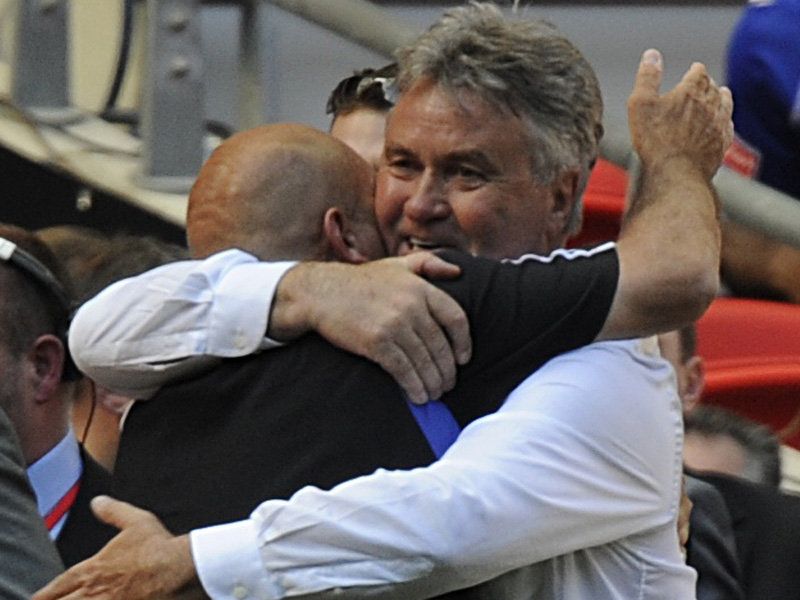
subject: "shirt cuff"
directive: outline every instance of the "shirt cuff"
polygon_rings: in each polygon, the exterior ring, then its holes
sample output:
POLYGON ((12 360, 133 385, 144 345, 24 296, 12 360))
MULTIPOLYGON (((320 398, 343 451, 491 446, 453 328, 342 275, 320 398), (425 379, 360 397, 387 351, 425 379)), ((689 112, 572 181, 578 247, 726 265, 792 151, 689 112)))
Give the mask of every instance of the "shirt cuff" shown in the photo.
POLYGON ((207 353, 215 356, 232 357, 244 356, 259 350, 282 345, 266 336, 268 316, 278 284, 286 272, 297 264, 294 260, 270 263, 261 262, 239 265, 226 274, 219 286, 213 305, 207 353))
POLYGON ((262 562, 258 544, 257 527, 252 519, 195 530, 190 533, 190 542, 193 560, 201 583, 206 593, 214 600, 228 599, 259 598, 270 600, 282 598, 283 594, 278 585, 273 583, 262 562))

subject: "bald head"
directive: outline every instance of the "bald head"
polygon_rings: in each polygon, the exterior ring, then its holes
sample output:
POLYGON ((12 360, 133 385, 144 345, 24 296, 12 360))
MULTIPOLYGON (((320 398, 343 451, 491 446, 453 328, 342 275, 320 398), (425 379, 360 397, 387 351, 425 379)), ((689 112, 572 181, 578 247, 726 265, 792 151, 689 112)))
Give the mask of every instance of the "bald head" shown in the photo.
POLYGON ((263 259, 310 259, 325 260, 334 258, 322 223, 330 208, 338 208, 345 218, 375 229, 372 207, 372 169, 356 154, 341 142, 313 128, 296 124, 264 125, 236 134, 219 146, 202 168, 190 194, 187 217, 188 242, 193 256, 199 258, 233 247, 245 250, 263 259))

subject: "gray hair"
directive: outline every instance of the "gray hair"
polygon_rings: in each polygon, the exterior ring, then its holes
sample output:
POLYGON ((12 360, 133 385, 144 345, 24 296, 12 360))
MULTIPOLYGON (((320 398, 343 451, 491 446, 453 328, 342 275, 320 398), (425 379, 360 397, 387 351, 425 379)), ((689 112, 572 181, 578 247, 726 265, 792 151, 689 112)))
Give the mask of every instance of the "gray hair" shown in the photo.
POLYGON ((602 134, 602 98, 595 73, 578 49, 552 25, 542 20, 507 19, 494 4, 474 2, 468 5, 449 10, 411 45, 398 51, 400 91, 408 90, 419 78, 431 79, 455 96, 464 91, 476 93, 488 102, 521 118, 530 129, 533 176, 542 184, 552 183, 558 175, 570 168, 578 168, 580 172, 578 195, 568 228, 571 233, 579 228, 581 213, 580 199, 598 152, 598 144, 602 134))

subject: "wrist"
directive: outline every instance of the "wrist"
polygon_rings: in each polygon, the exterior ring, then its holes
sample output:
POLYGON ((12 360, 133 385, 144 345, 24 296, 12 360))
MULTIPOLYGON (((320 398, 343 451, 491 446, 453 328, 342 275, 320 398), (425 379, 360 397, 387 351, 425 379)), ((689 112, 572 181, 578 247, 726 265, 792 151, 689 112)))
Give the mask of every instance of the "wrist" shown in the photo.
POLYGON ((190 538, 188 534, 175 537, 171 542, 174 546, 173 556, 178 558, 174 564, 175 589, 185 591, 202 588, 193 559, 192 554, 190 538))
POLYGON ((674 152, 651 158, 646 160, 642 159, 642 169, 645 170, 653 176, 661 179, 685 181, 693 177, 702 178, 704 183, 709 183, 713 174, 707 174, 696 161, 684 154, 678 152, 674 152))
POLYGON ((268 324, 267 335, 272 338, 279 341, 286 341, 294 339, 314 329, 316 316, 314 312, 313 291, 314 283, 320 263, 310 262, 305 262, 297 265, 288 271, 278 284, 270 311, 268 324))

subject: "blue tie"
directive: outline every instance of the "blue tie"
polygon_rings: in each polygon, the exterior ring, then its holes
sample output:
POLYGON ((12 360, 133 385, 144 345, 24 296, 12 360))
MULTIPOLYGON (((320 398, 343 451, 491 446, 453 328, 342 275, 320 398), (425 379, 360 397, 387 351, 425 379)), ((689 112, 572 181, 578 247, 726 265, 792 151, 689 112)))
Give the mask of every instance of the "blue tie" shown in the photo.
POLYGON ((430 401, 423 405, 417 405, 407 401, 412 414, 420 427, 437 459, 441 457, 457 438, 461 430, 459 426, 448 407, 441 401, 430 401))

